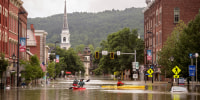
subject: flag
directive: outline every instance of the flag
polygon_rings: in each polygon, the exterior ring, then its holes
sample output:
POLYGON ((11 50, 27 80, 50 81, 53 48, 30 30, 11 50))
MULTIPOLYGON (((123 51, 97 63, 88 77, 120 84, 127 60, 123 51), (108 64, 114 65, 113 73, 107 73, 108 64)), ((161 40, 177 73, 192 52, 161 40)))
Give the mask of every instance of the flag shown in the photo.
POLYGON ((40 65, 42 70, 43 70, 44 73, 46 71, 46 67, 43 61, 40 65))

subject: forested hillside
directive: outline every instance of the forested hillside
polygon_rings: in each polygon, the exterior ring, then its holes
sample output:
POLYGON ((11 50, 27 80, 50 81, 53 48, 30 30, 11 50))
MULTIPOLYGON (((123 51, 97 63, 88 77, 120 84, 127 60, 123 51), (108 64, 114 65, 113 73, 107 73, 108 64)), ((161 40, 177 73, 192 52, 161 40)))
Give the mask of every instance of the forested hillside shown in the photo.
MULTIPOLYGON (((71 35, 70 39, 72 47, 74 47, 77 45, 84 44, 86 45, 91 44, 95 47, 99 46, 99 43, 106 38, 108 34, 115 32, 124 28, 127 27, 131 29, 138 29, 138 34, 139 32, 141 36, 143 39, 143 26, 144 20, 142 10, 144 8, 128 8, 122 11, 118 10, 109 10, 102 12, 94 13, 80 12, 70 13, 68 14, 68 18, 69 30, 71 35)), ((43 18, 29 18, 28 21, 28 29, 30 26, 30 24, 34 24, 35 29, 42 30, 44 30, 48 32, 47 41, 47 43, 53 43, 57 40, 60 40, 60 34, 63 26, 63 14, 57 14, 59 15, 55 15, 43 18)))

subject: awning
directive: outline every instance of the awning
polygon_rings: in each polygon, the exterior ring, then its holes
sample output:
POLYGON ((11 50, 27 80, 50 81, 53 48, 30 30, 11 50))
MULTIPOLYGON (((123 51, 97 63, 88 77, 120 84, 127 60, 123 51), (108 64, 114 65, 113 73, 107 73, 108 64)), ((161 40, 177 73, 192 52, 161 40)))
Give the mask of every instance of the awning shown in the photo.
POLYGON ((71 74, 71 72, 66 72, 66 74, 71 74))

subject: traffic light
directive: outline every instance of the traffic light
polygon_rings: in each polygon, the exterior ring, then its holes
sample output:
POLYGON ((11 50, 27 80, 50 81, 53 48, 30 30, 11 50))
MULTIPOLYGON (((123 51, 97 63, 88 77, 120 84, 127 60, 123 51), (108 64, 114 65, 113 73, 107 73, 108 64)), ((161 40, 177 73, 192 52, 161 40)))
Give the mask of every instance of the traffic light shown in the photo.
POLYGON ((111 52, 110 55, 110 59, 114 59, 114 52, 111 52))
POLYGON ((99 51, 96 51, 95 54, 95 59, 99 59, 99 51))

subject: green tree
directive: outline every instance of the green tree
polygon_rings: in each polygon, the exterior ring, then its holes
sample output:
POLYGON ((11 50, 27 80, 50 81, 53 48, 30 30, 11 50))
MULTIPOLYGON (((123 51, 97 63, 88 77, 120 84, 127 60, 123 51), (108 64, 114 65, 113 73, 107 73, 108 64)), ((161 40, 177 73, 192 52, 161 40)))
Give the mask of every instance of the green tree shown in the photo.
POLYGON ((62 48, 57 48, 56 53, 58 56, 59 54, 61 59, 60 61, 57 65, 56 63, 56 70, 57 74, 56 72, 57 75, 60 74, 61 70, 68 71, 72 72, 72 74, 75 74, 75 72, 79 72, 80 70, 84 75, 85 70, 82 62, 76 51, 72 48, 71 48, 67 50, 61 49, 62 48), (60 69, 57 69, 58 68, 60 69))
POLYGON ((39 60, 35 54, 33 57, 32 55, 29 62, 23 61, 21 61, 21 62, 25 69, 25 73, 22 73, 22 77, 24 77, 26 81, 31 82, 29 81, 35 80, 35 83, 37 79, 43 77, 45 73, 42 71, 39 60))
POLYGON ((180 49, 179 50, 178 46, 180 43, 179 39, 180 39, 181 35, 182 37, 184 33, 183 34, 183 29, 187 27, 186 26, 183 21, 180 21, 176 26, 173 31, 171 35, 171 36, 168 37, 162 49, 163 50, 158 53, 159 58, 158 61, 159 66, 160 65, 162 65, 162 70, 160 71, 164 73, 161 74, 166 74, 166 77, 172 77, 173 74, 171 70, 172 70, 172 68, 176 65, 180 67, 182 66, 178 60, 181 56, 183 54, 179 55, 180 49), (174 61, 172 62, 170 61, 170 57, 174 57, 174 61))
POLYGON ((49 77, 55 77, 55 62, 51 62, 48 64, 47 71, 49 75, 49 77))
MULTIPOLYGON (((200 10, 199 12, 196 16, 195 19, 189 22, 187 27, 183 30, 183 34, 181 35, 179 40, 180 40, 179 44, 178 45, 178 50, 177 55, 180 57, 177 59, 177 63, 178 61, 179 63, 181 67, 180 67, 182 70, 180 74, 181 75, 184 77, 188 77, 189 76, 188 73, 188 66, 191 65, 191 61, 188 55, 191 53, 199 53, 200 55, 199 49, 200 51, 200 43, 199 39, 200 35, 200 10)), ((198 68, 197 71, 198 71, 199 74, 200 73, 200 68, 198 67, 197 67, 198 68)), ((200 79, 200 75, 198 74, 198 78, 199 79, 200 79)), ((200 64, 198 60, 198 65, 200 64)))
MULTIPOLYGON (((101 43, 100 42, 101 47, 100 51, 105 50, 106 50, 109 52, 114 52, 119 51, 122 53, 134 53, 134 50, 138 51, 143 53, 144 48, 144 44, 143 40, 139 39, 138 40, 138 35, 137 30, 132 30, 131 32, 129 28, 125 28, 119 31, 108 35, 106 42, 104 39, 101 43)), ((113 60, 110 59, 110 55, 104 56, 100 56, 100 59, 98 59, 93 62, 98 63, 99 63, 99 68, 94 71, 94 72, 99 74, 102 70, 102 73, 112 73, 116 71, 122 71, 126 69, 131 69, 132 67, 132 63, 134 60, 134 55, 123 55, 117 56, 115 53, 115 59, 113 60)), ((138 62, 143 63, 143 61, 144 55, 138 54, 137 57, 137 61, 140 61, 138 62)))
POLYGON ((4 82, 2 81, 3 79, 3 75, 4 71, 6 71, 8 64, 8 60, 5 60, 5 55, 2 53, 0 53, 1 57, 0 55, 0 72, 1 82, 4 82))

